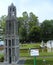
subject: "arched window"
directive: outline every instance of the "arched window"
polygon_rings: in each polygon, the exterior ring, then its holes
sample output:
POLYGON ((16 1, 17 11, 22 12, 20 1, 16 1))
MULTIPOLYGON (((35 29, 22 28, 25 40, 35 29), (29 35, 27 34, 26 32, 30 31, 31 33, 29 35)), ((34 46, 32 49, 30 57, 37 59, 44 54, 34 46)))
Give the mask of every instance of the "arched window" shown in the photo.
POLYGON ((9 62, 11 65, 11 48, 9 48, 9 62))
POLYGON ((11 40, 9 40, 9 48, 11 45, 11 40))
POLYGON ((9 22, 9 35, 11 32, 11 22, 9 22))

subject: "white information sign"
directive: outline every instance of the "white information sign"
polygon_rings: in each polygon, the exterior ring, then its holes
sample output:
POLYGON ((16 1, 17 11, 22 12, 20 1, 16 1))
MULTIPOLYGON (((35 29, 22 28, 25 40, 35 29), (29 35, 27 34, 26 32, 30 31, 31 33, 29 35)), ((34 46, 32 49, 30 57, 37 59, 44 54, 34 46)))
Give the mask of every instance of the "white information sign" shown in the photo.
POLYGON ((37 49, 31 49, 30 51, 30 55, 33 56, 39 56, 39 50, 37 49))

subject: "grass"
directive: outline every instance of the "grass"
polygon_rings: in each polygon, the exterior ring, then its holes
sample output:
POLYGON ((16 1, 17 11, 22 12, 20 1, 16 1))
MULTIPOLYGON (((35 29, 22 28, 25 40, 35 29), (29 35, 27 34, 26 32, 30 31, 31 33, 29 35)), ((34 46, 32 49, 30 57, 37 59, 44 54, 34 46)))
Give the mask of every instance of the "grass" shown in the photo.
MULTIPOLYGON (((40 48, 40 44, 22 44, 20 45, 20 55, 21 57, 26 57, 27 58, 25 63, 25 65, 34 65, 34 57, 32 57, 30 56, 30 48, 40 48), (30 59, 28 59, 28 57, 30 57, 30 59)), ((50 65, 53 65, 53 52, 50 52, 48 53, 48 52, 45 52, 44 51, 39 53, 39 56, 42 56, 42 57, 36 57, 37 65, 49 65, 50 64, 50 65), (44 64, 43 60, 45 59, 46 60, 46 64, 44 64), (52 58, 49 57, 49 56, 52 56, 52 58), (48 57, 47 57, 48 56, 48 57)), ((3 54, 0 54, 0 59, 2 56, 5 56, 3 54)))
POLYGON ((30 50, 31 48, 38 48, 39 49, 39 56, 52 56, 53 55, 53 52, 47 52, 46 48, 45 50, 43 50, 43 52, 42 52, 42 49, 40 48, 40 43, 34 44, 34 43, 33 44, 22 44, 20 45, 20 56, 26 56, 27 57, 27 56, 30 56, 30 50), (46 50, 46 51, 45 51, 46 50))
POLYGON ((53 52, 40 52, 40 56, 53 56, 53 52))
MULTIPOLYGON (((40 48, 40 44, 22 44, 20 47, 21 49, 20 49, 20 55, 21 57, 26 57, 27 59, 25 63, 25 65, 34 65, 34 57, 32 57, 30 56, 30 48, 40 48), (28 59, 30 57, 30 59, 28 59)), ((44 51, 39 53, 39 56, 42 56, 42 57, 36 57, 36 60, 37 62, 36 63, 37 65, 53 65, 53 52, 45 52, 44 51), (44 59, 46 60, 46 62, 43 62, 44 59), (49 56, 52 56, 52 57, 49 57, 49 56), (48 57, 47 56, 48 56, 48 57)), ((40 50, 40 49, 39 50, 40 50)))
MULTIPOLYGON (((53 65, 53 58, 45 58, 45 63, 43 60, 44 60, 41 56, 41 58, 36 58, 36 65, 50 65, 48 64, 53 65)), ((32 59, 27 59, 25 63, 25 65, 34 65, 34 58, 32 59)))
MULTIPOLYGON (((23 56, 21 57, 25 56, 28 57, 26 56, 30 56, 30 50, 28 49, 20 49, 20 56, 23 56)), ((42 51, 44 52, 39 52, 39 56, 53 56, 53 52, 46 52, 42 51)))
POLYGON ((20 49, 26 49, 35 48, 39 48, 40 47, 40 43, 34 44, 35 43, 31 44, 20 44, 20 49))
MULTIPOLYGON (((40 51, 39 56, 53 56, 53 52, 47 53, 48 52, 43 52, 41 53, 40 51)), ((21 58, 22 57, 25 57, 30 56, 30 53, 20 53, 21 58)))

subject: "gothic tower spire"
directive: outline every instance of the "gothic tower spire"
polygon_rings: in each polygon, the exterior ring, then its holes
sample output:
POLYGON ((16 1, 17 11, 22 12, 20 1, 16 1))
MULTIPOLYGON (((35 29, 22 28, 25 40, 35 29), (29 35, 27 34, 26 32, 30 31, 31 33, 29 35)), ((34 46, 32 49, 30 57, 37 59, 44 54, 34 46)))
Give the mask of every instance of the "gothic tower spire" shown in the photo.
POLYGON ((12 3, 8 8, 8 14, 6 22, 5 35, 4 39, 5 45, 5 54, 4 61, 9 64, 16 63, 19 59, 19 42, 18 29, 17 23, 16 12, 16 8, 12 3))
POLYGON ((8 7, 8 15, 9 17, 14 16, 16 16, 16 8, 13 3, 8 7))

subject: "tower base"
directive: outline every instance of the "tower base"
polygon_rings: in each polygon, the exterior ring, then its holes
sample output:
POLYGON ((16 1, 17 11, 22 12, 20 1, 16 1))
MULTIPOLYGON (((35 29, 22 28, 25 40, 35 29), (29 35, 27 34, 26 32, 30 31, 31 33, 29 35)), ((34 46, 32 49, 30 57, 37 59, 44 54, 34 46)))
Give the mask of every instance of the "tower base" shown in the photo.
POLYGON ((19 61, 16 62, 13 62, 10 64, 7 62, 0 63, 2 64, 0 65, 19 65, 17 64, 19 61))

